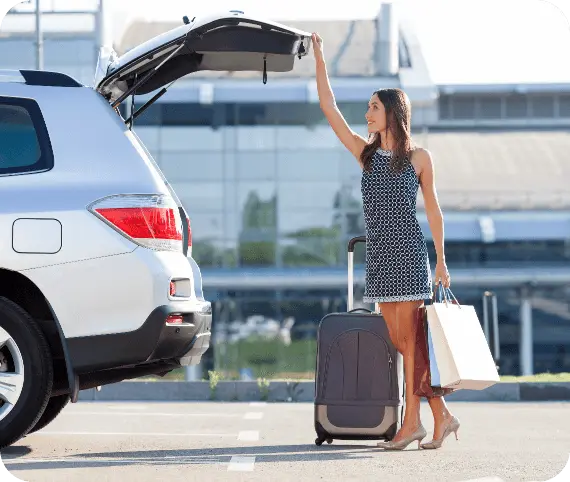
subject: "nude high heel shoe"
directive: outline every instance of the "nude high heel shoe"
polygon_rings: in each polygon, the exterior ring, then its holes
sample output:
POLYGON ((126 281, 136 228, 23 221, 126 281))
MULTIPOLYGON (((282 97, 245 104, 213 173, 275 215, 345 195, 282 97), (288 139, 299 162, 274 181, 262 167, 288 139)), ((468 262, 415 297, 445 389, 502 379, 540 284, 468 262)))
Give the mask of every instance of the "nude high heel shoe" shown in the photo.
POLYGON ((452 417, 451 421, 449 423, 445 429, 440 439, 434 440, 428 443, 419 445, 424 449, 437 449, 441 447, 445 438, 453 432, 455 435, 457 441, 458 439, 457 432, 460 426, 460 422, 456 417, 452 417))
POLYGON ((386 450, 402 450, 406 448, 411 442, 417 441, 419 450, 421 442, 426 436, 428 434, 421 423, 416 431, 408 437, 405 438, 397 442, 392 441, 380 442, 377 445, 377 446, 386 450))

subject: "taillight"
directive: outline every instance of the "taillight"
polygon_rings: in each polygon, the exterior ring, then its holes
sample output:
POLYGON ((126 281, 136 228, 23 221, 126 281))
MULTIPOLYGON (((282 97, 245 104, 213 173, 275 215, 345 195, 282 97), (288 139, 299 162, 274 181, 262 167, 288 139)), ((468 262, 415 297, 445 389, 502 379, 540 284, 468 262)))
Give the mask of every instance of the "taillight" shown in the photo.
POLYGON ((192 247, 192 236, 191 223, 189 218, 187 216, 188 226, 188 247, 192 247))
POLYGON ((182 251, 182 235, 180 217, 177 206, 172 198, 162 195, 119 195, 105 198, 96 202, 89 206, 89 210, 123 235, 140 245, 152 249, 164 251, 182 251))

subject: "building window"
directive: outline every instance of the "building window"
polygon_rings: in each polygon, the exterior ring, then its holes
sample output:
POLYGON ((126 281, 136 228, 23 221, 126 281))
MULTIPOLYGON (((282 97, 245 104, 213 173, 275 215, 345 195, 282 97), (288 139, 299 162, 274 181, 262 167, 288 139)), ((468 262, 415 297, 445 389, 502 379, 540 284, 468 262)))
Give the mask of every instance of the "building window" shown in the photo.
POLYGON ((527 118, 528 114, 527 96, 520 94, 514 94, 506 97, 506 118, 516 118, 523 119, 527 118))
POLYGON ((469 96, 458 96, 453 99, 453 118, 460 120, 470 120, 475 119, 475 97, 469 96))
POLYGON ((479 118, 484 119, 500 119, 502 116, 502 98, 499 96, 491 96, 487 97, 480 97, 478 100, 479 106, 479 110, 478 114, 479 118))
POLYGON ((441 94, 438 99, 439 105, 439 118, 443 120, 448 120, 452 118, 451 105, 451 96, 441 94))
MULTIPOLYGON (((225 126, 306 126, 329 125, 318 104, 300 103, 240 103, 203 105, 198 103, 165 103, 154 103, 135 121, 135 125, 146 126, 158 125, 173 126, 207 126, 215 128, 225 126)), ((357 103, 339 103, 338 107, 349 124, 354 125, 365 124, 366 102, 357 103)), ((125 116, 126 108, 124 103, 121 107, 121 114, 125 116)), ((142 103, 134 108, 140 108, 142 103)))
POLYGON ((535 118, 553 118, 555 110, 554 109, 554 96, 546 95, 534 95, 530 97, 531 115, 535 118))
POLYGON ((561 95, 559 98, 559 113, 560 117, 564 117, 566 118, 570 117, 570 95, 561 95))

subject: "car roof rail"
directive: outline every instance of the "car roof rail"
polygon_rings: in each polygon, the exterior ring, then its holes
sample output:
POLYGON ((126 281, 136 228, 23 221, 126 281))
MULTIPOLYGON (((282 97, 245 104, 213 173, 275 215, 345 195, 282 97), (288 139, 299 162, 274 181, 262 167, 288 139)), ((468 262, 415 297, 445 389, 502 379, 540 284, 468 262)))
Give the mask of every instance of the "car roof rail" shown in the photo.
POLYGON ((84 86, 69 75, 57 72, 33 70, 0 70, 0 82, 7 82, 24 83, 27 85, 61 87, 82 87, 84 86))

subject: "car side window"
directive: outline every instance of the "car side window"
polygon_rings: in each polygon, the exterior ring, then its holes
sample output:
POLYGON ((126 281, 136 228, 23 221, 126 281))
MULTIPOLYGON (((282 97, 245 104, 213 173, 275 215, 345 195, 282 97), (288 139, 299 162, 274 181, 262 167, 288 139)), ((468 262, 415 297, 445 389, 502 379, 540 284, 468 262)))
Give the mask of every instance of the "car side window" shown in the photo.
POLYGON ((53 153, 46 126, 38 104, 34 100, 4 97, 0 97, 0 176, 40 172, 50 170, 53 166, 53 153))

